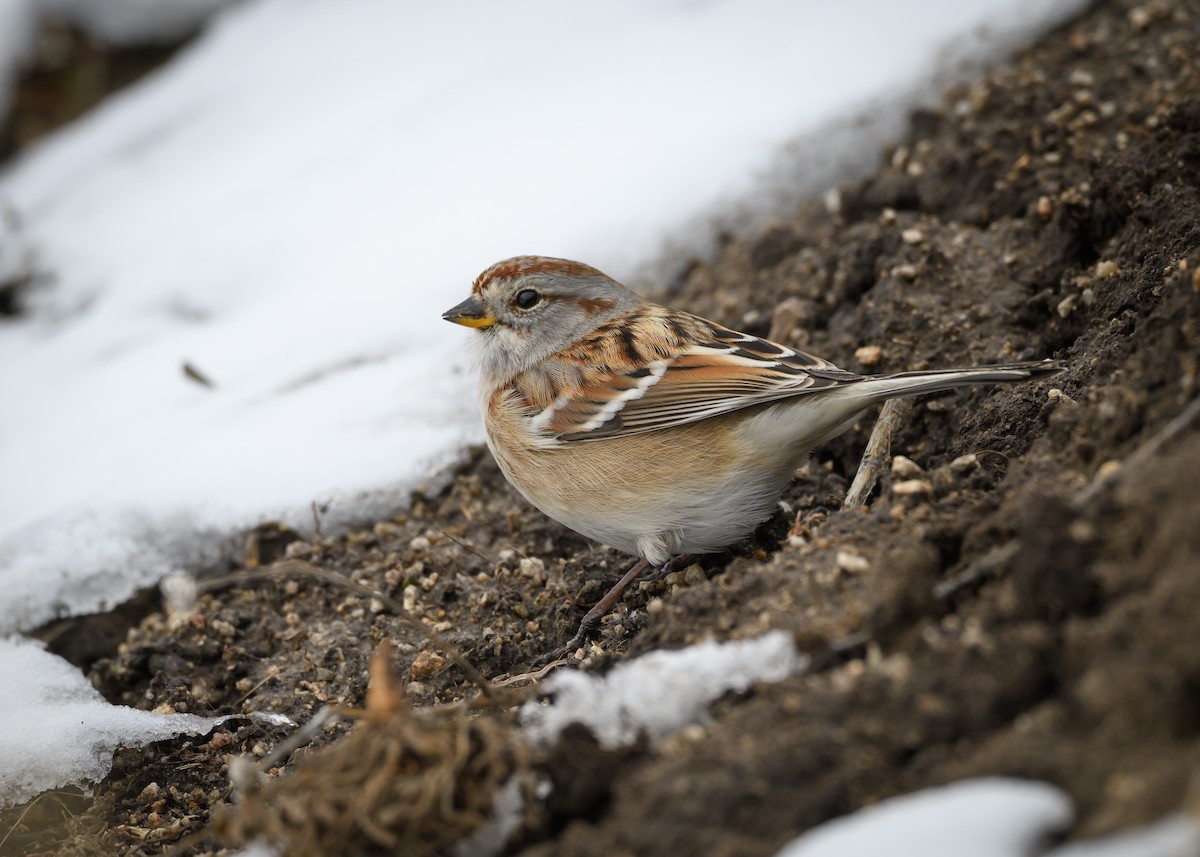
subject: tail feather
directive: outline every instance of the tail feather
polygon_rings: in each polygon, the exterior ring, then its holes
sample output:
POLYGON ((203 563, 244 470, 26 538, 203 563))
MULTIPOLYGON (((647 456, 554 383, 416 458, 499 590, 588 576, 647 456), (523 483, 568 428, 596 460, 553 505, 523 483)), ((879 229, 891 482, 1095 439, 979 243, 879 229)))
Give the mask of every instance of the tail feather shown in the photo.
POLYGON ((900 396, 909 396, 937 392, 974 384, 991 383, 1018 382, 1057 374, 1065 368, 1057 361, 1045 360, 981 366, 963 369, 924 371, 908 371, 884 376, 870 377, 855 386, 860 395, 870 403, 900 396))

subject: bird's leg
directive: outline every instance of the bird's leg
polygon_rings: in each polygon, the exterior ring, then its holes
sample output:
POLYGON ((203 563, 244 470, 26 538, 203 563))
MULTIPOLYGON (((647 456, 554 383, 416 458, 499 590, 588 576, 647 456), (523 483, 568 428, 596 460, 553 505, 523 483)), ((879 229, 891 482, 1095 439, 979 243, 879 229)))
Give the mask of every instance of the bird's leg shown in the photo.
POLYGON ((585 614, 579 625, 576 634, 563 646, 537 659, 534 665, 542 665, 558 659, 574 651, 591 637, 598 627, 601 619, 622 596, 625 591, 650 565, 649 560, 641 559, 585 614))
POLYGON ((912 408, 912 399, 891 399, 885 402, 872 432, 857 473, 843 502, 843 509, 856 508, 864 506, 879 477, 884 471, 890 458, 892 438, 906 419, 912 408))
POLYGON ((674 556, 661 566, 647 574, 644 578, 644 582, 655 582, 661 580, 677 569, 686 569, 697 557, 697 555, 691 554, 674 556))

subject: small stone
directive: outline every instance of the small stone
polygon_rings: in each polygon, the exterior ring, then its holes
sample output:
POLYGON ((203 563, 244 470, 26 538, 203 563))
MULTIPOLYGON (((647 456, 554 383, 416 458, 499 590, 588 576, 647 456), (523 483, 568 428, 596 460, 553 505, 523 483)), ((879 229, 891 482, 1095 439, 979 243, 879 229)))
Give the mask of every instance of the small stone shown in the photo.
POLYGON ((526 557, 521 559, 518 565, 518 571, 521 576, 526 577, 532 577, 539 576, 544 573, 545 568, 544 563, 541 559, 526 557))
POLYGON ((892 270, 892 275, 895 277, 908 280, 914 280, 918 273, 915 265, 906 263, 895 266, 892 270))
POLYGON ((855 352, 855 358, 862 366, 873 366, 878 364, 882 357, 882 348, 876 345, 869 345, 858 348, 855 352))
POLYGON ((1047 391, 1047 399, 1050 401, 1061 401, 1070 404, 1076 404, 1074 400, 1059 388, 1052 388, 1047 391))
POLYGON ((160 794, 160 786, 155 782, 151 782, 142 790, 138 797, 138 800, 149 802, 153 801, 160 794))
POLYGON ((918 478, 924 475, 924 471, 914 460, 902 455, 898 455, 893 458, 891 465, 891 474, 894 478, 904 480, 909 480, 918 478))
POLYGON ((969 453, 958 457, 951 461, 949 465, 952 472, 961 475, 973 471, 978 465, 978 457, 973 453, 969 453))
POLYGON ((1070 294, 1063 298, 1056 306, 1056 312, 1060 318, 1066 318, 1072 313, 1080 301, 1080 294, 1070 294))
POLYGON ((430 540, 424 536, 418 536, 409 541, 409 549, 417 553, 428 551, 431 546, 430 540))
POLYGON ((1110 260, 1103 260, 1096 263, 1096 276, 1099 278, 1105 278, 1113 276, 1119 272, 1119 268, 1117 264, 1110 260))
POLYGON ((866 572, 870 569, 870 563, 865 557, 846 551, 839 551, 835 557, 835 565, 842 571, 851 574, 858 574, 866 572))
POLYGON ((815 307, 812 302, 797 297, 791 296, 782 301, 774 310, 768 338, 774 341, 784 341, 797 331, 811 326, 816 316, 815 307))
POLYGON ((933 493, 933 486, 929 481, 922 479, 911 479, 892 484, 891 493, 901 496, 927 495, 933 493))
POLYGON ((823 197, 823 202, 827 213, 831 215, 836 215, 840 213, 842 206, 842 196, 839 188, 833 188, 826 191, 823 197))
POLYGON ((414 681, 423 681, 435 677, 445 667, 446 661, 444 657, 432 651, 421 651, 414 660, 411 667, 411 676, 414 681))
POLYGON ((1070 83, 1075 86, 1084 87, 1090 87, 1095 85, 1095 78, 1093 74, 1083 69, 1077 69, 1071 71, 1069 78, 1070 83))
POLYGON ((1074 520, 1068 526, 1068 534, 1076 543, 1085 544, 1092 541, 1096 536, 1096 531, 1094 525, 1087 521, 1083 520, 1074 520))
POLYGON ((895 222, 897 218, 897 212, 894 208, 886 207, 881 210, 879 218, 881 225, 889 225, 895 222))
POLYGON ((689 586, 694 586, 705 582, 707 578, 702 567, 698 564, 693 564, 684 571, 684 582, 689 586))
POLYGON ((1047 196, 1043 195, 1038 200, 1036 206, 1036 210, 1039 217, 1044 221, 1049 220, 1053 212, 1053 204, 1051 199, 1047 196))
POLYGON ((923 229, 914 227, 902 231, 901 235, 902 239, 906 244, 915 245, 922 243, 926 240, 926 235, 923 229))
POLYGON ((646 610, 649 615, 656 616, 662 614, 666 608, 662 598, 655 597, 650 599, 646 606, 646 610))
POLYGON ((1138 6, 1129 10, 1128 15, 1128 19, 1134 30, 1139 31, 1145 30, 1152 21, 1152 16, 1149 10, 1142 6, 1138 6))

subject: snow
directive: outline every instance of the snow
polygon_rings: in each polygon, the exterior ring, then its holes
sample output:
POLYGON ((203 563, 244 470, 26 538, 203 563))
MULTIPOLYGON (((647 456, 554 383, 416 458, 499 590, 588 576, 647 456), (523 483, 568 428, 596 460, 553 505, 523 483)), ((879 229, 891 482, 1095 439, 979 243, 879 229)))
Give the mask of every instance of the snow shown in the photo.
POLYGON ((0 720, 0 754, 0 807, 22 802, 49 788, 102 779, 110 770, 114 750, 121 746, 138 746, 182 733, 203 734, 213 727, 215 720, 186 714, 162 715, 107 703, 76 668, 42 649, 39 644, 17 638, 0 638, 0 720))
POLYGON ((786 845, 775 857, 915 857, 1028 857, 1038 854, 1048 857, 1194 857, 1200 853, 1200 821, 1183 815, 1170 815, 1152 824, 1093 840, 1075 842, 1049 850, 1045 848, 1057 836, 1068 832, 1074 816, 1073 804, 1063 791, 1047 783, 1005 778, 980 778, 896 797, 814 828, 786 845))
POLYGON ((1053 850, 1046 857, 1197 857, 1200 853, 1200 820, 1183 814, 1172 814, 1146 826, 1122 831, 1103 838, 1072 843, 1053 850))
MULTIPOLYGON (((521 252, 576 257, 645 289, 724 229, 738 230, 872 166, 882 141, 897 134, 910 107, 936 96, 941 82, 1006 51, 1083 8, 1082 0, 918 0, 912 3, 669 2, 404 4, 373 0, 327 3, 257 0, 226 6, 217 0, 0 0, 0 90, 31 45, 33 22, 57 13, 111 44, 170 37, 217 13, 201 36, 162 69, 45 141, 0 175, 0 274, 34 273, 25 316, 0 323, 0 634, 29 629, 54 616, 97 610, 178 568, 210 563, 235 548, 237 533, 268 518, 307 528, 315 501, 328 527, 397 509, 414 485, 480 435, 463 347, 469 334, 439 320, 487 264, 521 252), (184 376, 185 364, 212 382, 209 387, 184 376)), ((0 675, 9 677, 0 763, 10 795, 102 776, 112 747, 199 726, 190 720, 111 708, 67 680, 75 671, 30 644, 12 638, 0 646, 0 675), (21 722, 41 731, 38 743, 26 741, 21 722)), ((695 689, 663 675, 662 712, 619 711, 623 731, 641 723, 655 735, 699 714, 720 680, 704 670, 712 652, 698 659, 695 689)), ((590 692, 563 679, 561 698, 590 692)))
POLYGON ((1071 800, 1058 788, 1044 783, 996 778, 965 781, 883 801, 877 805, 814 828, 783 848, 776 857, 877 857, 883 853, 893 857, 1025 857, 1039 852, 1034 849, 1055 833, 1067 830, 1074 816, 1071 800))
POLYGON ((807 659, 796 651, 791 635, 778 630, 754 639, 721 643, 709 641, 676 651, 657 651, 620 664, 601 677, 570 670, 555 672, 540 688, 554 699, 548 703, 530 701, 521 708, 523 736, 534 745, 552 744, 567 725, 575 723, 586 725, 604 747, 615 748, 631 744, 644 732, 652 743, 657 743, 684 726, 702 720, 708 705, 728 691, 744 692, 757 682, 777 682, 804 666, 807 659))

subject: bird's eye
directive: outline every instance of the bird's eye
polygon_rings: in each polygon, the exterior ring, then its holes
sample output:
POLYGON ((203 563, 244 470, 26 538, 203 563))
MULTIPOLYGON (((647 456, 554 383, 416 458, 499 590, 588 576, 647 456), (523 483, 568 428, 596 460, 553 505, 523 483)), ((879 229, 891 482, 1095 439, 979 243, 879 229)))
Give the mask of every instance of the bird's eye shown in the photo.
POLYGON ((516 306, 522 309, 530 309, 540 301, 541 297, 539 293, 532 289, 524 289, 517 294, 515 300, 516 306))

